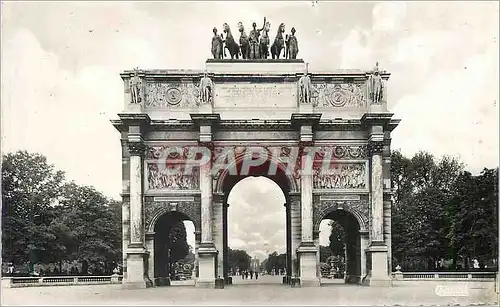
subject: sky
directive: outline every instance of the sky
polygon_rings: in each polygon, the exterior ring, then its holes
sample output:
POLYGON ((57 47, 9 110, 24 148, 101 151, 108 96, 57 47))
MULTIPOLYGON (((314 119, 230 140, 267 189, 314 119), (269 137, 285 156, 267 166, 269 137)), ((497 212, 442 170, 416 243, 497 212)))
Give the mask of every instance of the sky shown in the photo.
MULTIPOLYGON (((123 109, 123 84, 118 73, 137 66, 141 68, 183 68, 201 69, 209 56, 213 26, 220 30, 226 21, 234 30, 241 20, 248 30, 253 20, 260 24, 265 16, 271 24, 270 34, 274 34, 279 23, 284 22, 288 33, 291 26, 295 27, 299 45, 299 57, 308 62, 311 71, 344 68, 371 69, 377 60, 382 68, 392 73, 388 88, 388 108, 402 122, 393 133, 392 147, 410 156, 420 150, 426 150, 437 156, 452 155, 462 160, 473 173, 485 168, 498 166, 499 137, 498 132, 498 21, 498 2, 317 2, 218 2, 2 2, 1 57, 1 145, 2 153, 23 149, 44 154, 57 168, 65 171, 68 179, 94 186, 108 196, 118 198, 121 188, 121 171, 119 134, 108 121, 123 109)), ((274 223, 268 214, 284 215, 280 193, 273 183, 251 179, 234 196, 229 214, 236 217, 230 225, 230 242, 236 246, 247 240, 247 248, 256 253, 283 247, 284 238, 279 239, 285 224, 274 223), (266 209, 264 215, 270 226, 266 231, 277 236, 251 235, 250 226, 261 220, 262 211, 251 209, 256 203, 266 209)))

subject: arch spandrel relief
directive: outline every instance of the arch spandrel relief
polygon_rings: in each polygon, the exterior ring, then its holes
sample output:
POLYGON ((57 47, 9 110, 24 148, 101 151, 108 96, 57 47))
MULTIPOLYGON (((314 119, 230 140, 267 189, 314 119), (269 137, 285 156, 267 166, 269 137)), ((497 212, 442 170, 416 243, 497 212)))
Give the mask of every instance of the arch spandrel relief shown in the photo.
POLYGON ((338 210, 343 210, 352 214, 356 217, 360 227, 360 231, 364 231, 369 229, 369 202, 367 199, 351 200, 347 199, 341 200, 325 200, 321 199, 317 201, 313 207, 313 216, 314 230, 319 230, 320 222, 332 212, 338 210))
POLYGON ((178 212, 183 214, 187 217, 192 221, 194 225, 196 230, 199 230, 201 225, 201 207, 199 199, 194 197, 189 200, 178 199, 166 200, 146 200, 144 207, 145 229, 149 232, 154 232, 154 229, 156 222, 163 214, 171 212, 178 212))

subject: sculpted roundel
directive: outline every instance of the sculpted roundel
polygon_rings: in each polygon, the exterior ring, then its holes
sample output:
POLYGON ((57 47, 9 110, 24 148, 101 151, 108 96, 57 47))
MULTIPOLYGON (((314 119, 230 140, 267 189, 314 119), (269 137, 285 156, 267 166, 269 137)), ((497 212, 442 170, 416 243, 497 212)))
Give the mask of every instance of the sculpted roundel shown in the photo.
POLYGON ((182 95, 180 90, 176 88, 171 88, 167 90, 166 94, 166 98, 167 102, 171 105, 176 105, 180 103, 182 98, 182 95))

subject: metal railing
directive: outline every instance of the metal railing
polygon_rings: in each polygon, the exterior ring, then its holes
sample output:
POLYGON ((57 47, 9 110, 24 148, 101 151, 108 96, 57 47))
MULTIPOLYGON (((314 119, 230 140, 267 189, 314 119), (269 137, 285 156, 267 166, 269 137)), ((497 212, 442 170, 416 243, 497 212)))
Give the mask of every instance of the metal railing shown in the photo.
POLYGON ((119 275, 112 275, 110 276, 58 276, 36 277, 6 277, 2 278, 2 286, 9 288, 23 287, 38 286, 51 286, 74 285, 87 285, 110 284, 119 284, 122 282, 123 276, 119 275))

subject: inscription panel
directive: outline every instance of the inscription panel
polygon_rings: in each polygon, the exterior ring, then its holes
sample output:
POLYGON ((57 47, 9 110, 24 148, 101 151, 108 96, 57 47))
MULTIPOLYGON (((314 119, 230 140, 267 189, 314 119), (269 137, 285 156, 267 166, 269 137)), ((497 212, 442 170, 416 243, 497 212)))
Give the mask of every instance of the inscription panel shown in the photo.
POLYGON ((278 84, 270 83, 248 84, 250 83, 227 83, 223 84, 217 84, 215 87, 215 97, 214 99, 215 107, 224 108, 257 108, 261 107, 272 108, 293 108, 297 107, 297 87, 295 83, 278 84))

